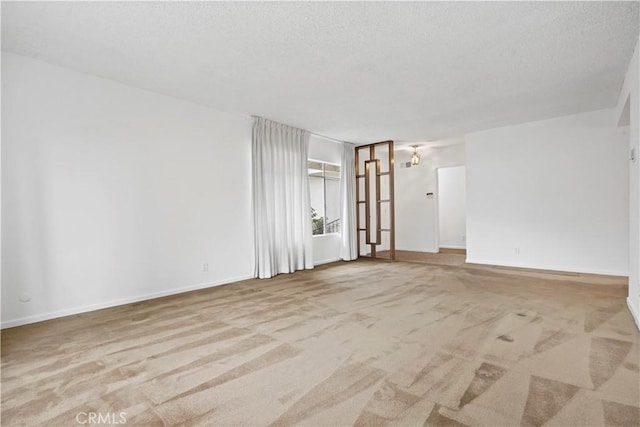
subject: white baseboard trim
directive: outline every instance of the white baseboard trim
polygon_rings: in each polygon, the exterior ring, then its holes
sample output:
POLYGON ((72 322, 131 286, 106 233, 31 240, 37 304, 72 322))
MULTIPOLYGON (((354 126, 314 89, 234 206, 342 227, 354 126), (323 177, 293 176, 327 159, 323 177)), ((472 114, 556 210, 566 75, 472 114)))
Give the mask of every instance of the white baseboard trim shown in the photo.
POLYGON ((582 268, 580 267, 570 267, 554 265, 523 263, 514 263, 491 260, 480 259, 468 257, 466 259, 467 263, 495 266, 497 266, 521 268, 556 271, 563 272, 582 273, 589 274, 627 277, 629 276, 628 271, 606 270, 582 268))
POLYGON ((339 258, 330 258, 332 259, 328 259, 314 262, 314 266, 316 266, 329 263, 340 261, 343 259, 339 258))
POLYGON ((441 245, 438 247, 442 248, 449 249, 466 249, 466 246, 452 245, 441 245))
POLYGON ((5 321, 1 323, 0 329, 4 329, 67 316, 128 304, 192 291, 197 290, 214 287, 254 278, 253 274, 246 276, 241 276, 217 281, 198 284, 162 291, 104 302, 100 303, 49 312, 40 314, 32 315, 5 321))
POLYGON ((626 300, 628 308, 635 322, 637 328, 640 330, 640 313, 636 313, 632 302, 628 296, 626 300))

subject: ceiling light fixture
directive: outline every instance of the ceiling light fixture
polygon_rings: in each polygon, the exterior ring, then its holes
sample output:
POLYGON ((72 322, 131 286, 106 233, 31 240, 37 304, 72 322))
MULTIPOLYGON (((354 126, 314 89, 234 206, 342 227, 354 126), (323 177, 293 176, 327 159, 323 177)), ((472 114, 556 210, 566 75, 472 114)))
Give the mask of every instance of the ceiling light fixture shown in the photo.
POLYGON ((416 166, 419 165, 420 161, 420 155, 417 151, 418 146, 416 145, 412 145, 412 146, 414 149, 414 151, 411 157, 411 164, 412 166, 416 166))

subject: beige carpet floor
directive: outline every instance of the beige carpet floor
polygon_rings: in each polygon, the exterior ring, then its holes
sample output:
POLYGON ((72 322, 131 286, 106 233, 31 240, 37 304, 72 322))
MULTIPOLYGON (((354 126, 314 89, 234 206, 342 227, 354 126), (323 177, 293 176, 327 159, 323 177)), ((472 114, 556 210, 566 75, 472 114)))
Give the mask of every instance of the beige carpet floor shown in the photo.
POLYGON ((255 280, 83 314, 2 331, 1 413, 3 425, 78 425, 78 413, 123 414, 127 425, 234 425, 379 426, 430 425, 539 426, 540 425, 640 425, 639 334, 625 305, 626 287, 618 280, 582 281, 577 276, 520 274, 507 270, 364 260, 350 263, 337 263, 268 280, 255 280))

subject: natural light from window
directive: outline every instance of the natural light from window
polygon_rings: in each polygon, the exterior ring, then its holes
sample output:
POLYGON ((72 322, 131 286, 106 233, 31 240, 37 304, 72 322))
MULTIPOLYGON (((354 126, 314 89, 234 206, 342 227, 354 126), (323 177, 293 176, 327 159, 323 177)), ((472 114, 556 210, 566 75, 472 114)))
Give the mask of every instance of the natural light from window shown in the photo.
POLYGON ((308 164, 311 204, 312 235, 321 235, 335 233, 339 233, 341 228, 340 219, 340 166, 333 164, 309 159, 308 164))

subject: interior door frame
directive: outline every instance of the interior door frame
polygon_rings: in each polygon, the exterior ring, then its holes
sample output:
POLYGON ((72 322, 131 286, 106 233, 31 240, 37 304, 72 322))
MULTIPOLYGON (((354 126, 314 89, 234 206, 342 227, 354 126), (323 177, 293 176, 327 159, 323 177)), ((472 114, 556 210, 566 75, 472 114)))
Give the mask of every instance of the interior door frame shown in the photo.
POLYGON ((461 165, 441 166, 435 167, 435 184, 436 194, 434 206, 435 210, 434 214, 435 222, 435 245, 436 253, 439 253, 443 249, 463 249, 466 251, 467 246, 466 243, 467 228, 466 219, 466 210, 465 213, 465 233, 464 248, 443 248, 440 246, 441 240, 440 232, 441 234, 440 201, 441 196, 440 181, 440 169, 448 169, 461 167, 464 168, 465 178, 464 189, 466 195, 466 164, 459 164, 461 165))

